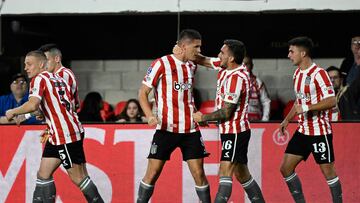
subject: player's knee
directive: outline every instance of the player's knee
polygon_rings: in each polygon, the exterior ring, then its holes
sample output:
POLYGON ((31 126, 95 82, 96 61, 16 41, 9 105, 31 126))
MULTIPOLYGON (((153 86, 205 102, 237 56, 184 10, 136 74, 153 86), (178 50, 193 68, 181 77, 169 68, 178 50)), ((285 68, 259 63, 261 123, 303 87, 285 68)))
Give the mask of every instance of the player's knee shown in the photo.
POLYGON ((192 172, 192 175, 195 181, 196 185, 203 185, 207 184, 207 182, 205 174, 203 170, 196 170, 192 172))
POLYGON ((37 178, 42 180, 46 180, 51 178, 52 176, 52 174, 48 172, 41 170, 40 169, 37 173, 37 178))
POLYGON ((288 167, 285 165, 281 165, 280 170, 281 173, 283 177, 287 177, 293 173, 293 170, 292 170, 288 167))

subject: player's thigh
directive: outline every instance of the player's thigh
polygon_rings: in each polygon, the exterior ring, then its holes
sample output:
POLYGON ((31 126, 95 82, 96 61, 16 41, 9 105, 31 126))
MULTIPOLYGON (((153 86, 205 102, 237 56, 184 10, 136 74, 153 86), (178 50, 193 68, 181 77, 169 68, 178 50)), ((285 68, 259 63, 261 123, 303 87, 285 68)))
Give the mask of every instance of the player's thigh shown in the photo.
POLYGON ((166 160, 170 160, 170 157, 172 153, 176 148, 178 146, 179 140, 179 136, 171 132, 166 131, 156 130, 152 140, 149 154, 147 158, 150 159, 166 160))
POLYGON ((292 174, 299 163, 304 159, 303 156, 298 155, 290 154, 285 153, 281 164, 280 170, 284 177, 288 176, 292 174))
POLYGON ((228 161, 234 163, 247 164, 248 160, 247 154, 248 152, 248 147, 250 139, 251 134, 250 130, 248 130, 243 132, 234 134, 221 134, 222 152, 221 157, 221 161, 228 161))
POLYGON ((317 164, 326 164, 331 163, 335 161, 333 145, 332 140, 332 134, 328 134, 330 135, 312 136, 311 139, 311 150, 315 160, 317 164))
POLYGON ((40 178, 47 179, 51 177, 54 172, 59 166, 61 163, 60 157, 58 151, 58 146, 54 145, 53 145, 49 142, 48 141, 45 145, 42 156, 38 173, 38 175, 40 178))
POLYGON ((203 166, 204 160, 203 162, 203 158, 198 158, 200 159, 190 159, 186 161, 188 165, 190 172, 197 183, 198 182, 203 182, 204 179, 205 181, 205 174, 203 166))
POLYGON ((191 133, 179 134, 179 135, 181 139, 180 140, 179 146, 181 150, 183 156, 183 160, 186 161, 192 159, 201 159, 205 157, 209 156, 209 154, 206 150, 205 147, 200 131, 195 132, 191 133))
POLYGON ((151 179, 151 180, 155 178, 157 179, 157 178, 160 174, 166 162, 167 161, 163 160, 149 158, 148 160, 147 171, 146 169, 145 179, 151 179))
POLYGON ((54 158, 44 157, 41 159, 40 166, 38 172, 38 177, 42 179, 49 179, 53 174, 56 169, 60 166, 61 162, 61 160, 57 158, 54 158))

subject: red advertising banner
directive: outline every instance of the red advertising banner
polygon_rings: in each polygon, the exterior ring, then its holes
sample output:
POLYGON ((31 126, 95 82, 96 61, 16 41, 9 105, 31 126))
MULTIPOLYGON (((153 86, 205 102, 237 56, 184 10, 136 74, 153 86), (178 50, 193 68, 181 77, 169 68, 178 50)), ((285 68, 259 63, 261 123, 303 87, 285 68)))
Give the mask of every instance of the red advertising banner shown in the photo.
MULTIPOLYGON (((91 177, 97 186, 105 202, 117 202, 130 203, 135 202, 138 185, 145 172, 147 163, 146 157, 148 154, 154 129, 144 125, 96 124, 98 125, 85 125, 86 134, 85 149, 88 170, 91 177)), ((32 202, 32 195, 35 185, 36 176, 42 153, 42 146, 39 142, 39 136, 44 126, 18 126, 5 125, 0 127, 0 202, 32 202)), ((287 136, 280 136, 277 128, 279 124, 275 123, 255 123, 251 125, 252 131, 248 154, 249 160, 248 167, 262 189, 266 203, 293 202, 286 185, 279 171, 280 164, 287 144, 296 128, 296 124, 290 124, 287 136)), ((360 202, 360 163, 359 159, 360 123, 333 123, 334 132, 335 166, 342 184, 344 202, 351 203, 360 202)), ((194 203, 199 202, 194 187, 194 183, 186 163, 182 161, 180 150, 177 149, 172 155, 171 159, 166 165, 156 185, 151 201, 153 203, 194 203)), ((319 168, 311 155, 307 161, 300 164, 296 171, 300 177, 307 202, 331 202, 330 190, 319 168)), ((204 167, 210 184, 213 200, 216 194, 218 185, 218 172, 220 149, 217 126, 212 126, 201 129, 206 148, 211 153, 210 157, 205 159, 204 167)), ((80 202, 86 202, 79 189, 70 180, 61 166, 55 173, 54 177, 57 190, 57 203, 80 202)), ((249 202, 241 186, 234 178, 233 190, 230 202, 249 202)))

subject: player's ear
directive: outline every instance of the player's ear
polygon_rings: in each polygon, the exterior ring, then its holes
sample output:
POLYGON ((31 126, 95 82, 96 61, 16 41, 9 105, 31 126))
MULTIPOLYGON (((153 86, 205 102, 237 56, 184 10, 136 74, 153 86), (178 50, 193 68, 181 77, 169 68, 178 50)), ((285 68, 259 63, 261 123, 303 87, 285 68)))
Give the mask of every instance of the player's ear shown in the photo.
POLYGON ((55 56, 55 62, 59 63, 61 60, 60 56, 56 55, 58 56, 55 56))

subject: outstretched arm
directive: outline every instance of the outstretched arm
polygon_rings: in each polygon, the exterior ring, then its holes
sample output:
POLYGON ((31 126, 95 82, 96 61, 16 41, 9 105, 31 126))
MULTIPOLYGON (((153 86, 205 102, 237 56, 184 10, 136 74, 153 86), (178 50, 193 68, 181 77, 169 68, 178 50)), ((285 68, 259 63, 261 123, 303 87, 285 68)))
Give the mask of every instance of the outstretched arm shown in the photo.
POLYGON ((201 112, 197 112, 192 116, 194 116, 194 120, 195 122, 214 121, 226 121, 230 119, 233 114, 236 108, 236 105, 231 103, 225 102, 224 107, 216 111, 209 114, 202 114, 201 112))
POLYGON ((6 116, 9 121, 13 119, 15 116, 32 112, 36 111, 39 107, 41 101, 39 98, 35 97, 29 97, 29 100, 19 107, 12 109, 11 109, 6 112, 6 116))

